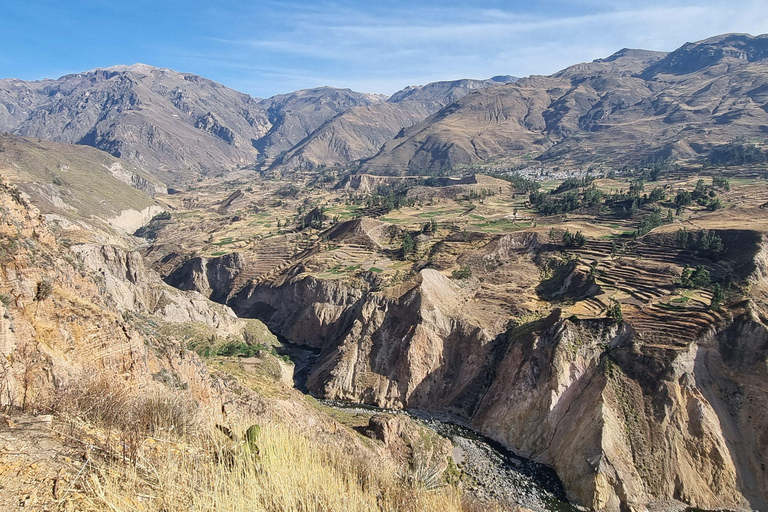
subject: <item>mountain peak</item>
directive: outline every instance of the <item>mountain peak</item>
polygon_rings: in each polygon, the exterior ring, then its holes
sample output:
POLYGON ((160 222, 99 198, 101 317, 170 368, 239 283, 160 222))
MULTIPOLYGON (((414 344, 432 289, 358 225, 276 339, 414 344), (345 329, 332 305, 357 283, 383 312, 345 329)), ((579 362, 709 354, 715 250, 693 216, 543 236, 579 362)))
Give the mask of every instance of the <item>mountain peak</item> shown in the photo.
POLYGON ((158 68, 153 66, 142 63, 135 63, 131 65, 117 65, 105 68, 103 69, 108 71, 129 72, 137 73, 142 74, 150 74, 156 70, 160 70, 163 68, 158 68))
POLYGON ((746 63, 751 62, 756 62, 768 59, 768 35, 753 36, 749 34, 730 33, 716 36, 696 42, 689 42, 669 54, 665 58, 648 68, 642 75, 647 78, 660 73, 678 75, 693 73, 725 61, 746 63))
POLYGON ((643 59, 654 58, 662 58, 667 55, 667 52, 663 52, 640 49, 624 48, 605 58, 596 59, 592 62, 598 63, 609 62, 614 62, 623 58, 643 59))

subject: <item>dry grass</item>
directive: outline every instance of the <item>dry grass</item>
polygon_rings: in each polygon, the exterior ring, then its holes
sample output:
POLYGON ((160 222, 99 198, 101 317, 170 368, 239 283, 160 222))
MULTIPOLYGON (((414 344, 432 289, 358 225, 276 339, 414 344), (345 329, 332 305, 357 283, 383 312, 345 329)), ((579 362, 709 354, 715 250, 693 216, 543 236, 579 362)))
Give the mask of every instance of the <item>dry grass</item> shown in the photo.
POLYGON ((97 428, 140 433, 151 435, 164 431, 181 434, 196 434, 203 424, 199 414, 197 402, 183 394, 164 391, 160 389, 139 392, 114 375, 97 374, 84 376, 65 388, 54 393, 52 397, 50 408, 64 417, 85 422, 97 428))
POLYGON ((399 477, 395 468, 381 461, 356 459, 337 447, 313 444, 309 439, 285 426, 272 424, 262 429, 258 442, 261 455, 254 457, 250 452, 222 440, 222 436, 212 433, 180 449, 170 445, 161 454, 145 461, 145 470, 139 470, 134 466, 104 466, 89 476, 85 489, 85 502, 91 510, 129 511, 138 510, 173 512, 178 511, 268 511, 272 512, 391 511, 444 511, 472 509, 464 504, 460 492, 452 486, 431 490, 408 484, 399 477))
POLYGON ((375 449, 353 450, 348 446, 316 441, 288 425, 277 423, 263 423, 254 446, 241 440, 251 421, 230 426, 235 442, 218 430, 212 418, 205 418, 181 395, 155 393, 145 394, 135 393, 113 378, 97 376, 78 381, 56 396, 56 406, 60 415, 78 423, 91 440, 101 440, 80 480, 67 498, 78 510, 122 512, 135 511, 179 512, 184 511, 353 512, 371 511, 408 512, 498 510, 502 508, 472 502, 456 487, 444 484, 440 474, 423 467, 424 479, 415 472, 404 471, 394 461, 375 449))

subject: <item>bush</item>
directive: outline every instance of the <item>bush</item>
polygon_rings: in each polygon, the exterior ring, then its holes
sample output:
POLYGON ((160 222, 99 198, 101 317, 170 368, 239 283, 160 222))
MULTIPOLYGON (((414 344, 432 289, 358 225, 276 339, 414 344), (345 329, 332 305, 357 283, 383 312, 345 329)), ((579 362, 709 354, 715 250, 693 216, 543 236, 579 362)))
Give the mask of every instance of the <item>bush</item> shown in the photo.
POLYGON ((707 269, 700 265, 693 269, 686 266, 683 270, 680 280, 675 283, 684 288, 691 289, 707 287, 711 281, 710 273, 707 269))
POLYGON ((201 425, 198 414, 198 403, 185 395, 161 391, 137 393, 116 375, 99 374, 84 376, 56 392, 53 397, 51 407, 54 411, 72 419, 84 420, 102 428, 113 428, 151 434, 162 430, 180 433, 191 433, 197 430, 201 425))
POLYGON ((37 283, 36 291, 33 300, 37 302, 43 301, 47 299, 51 295, 53 290, 53 286, 51 282, 47 279, 43 279, 37 283))
POLYGON ((567 247, 580 247, 584 245, 586 241, 586 238, 581 231, 573 233, 568 230, 566 230, 562 238, 563 244, 567 247))
POLYGON ((452 278, 458 280, 467 279, 471 277, 472 273, 471 268, 467 265, 462 265, 461 268, 452 272, 452 278))

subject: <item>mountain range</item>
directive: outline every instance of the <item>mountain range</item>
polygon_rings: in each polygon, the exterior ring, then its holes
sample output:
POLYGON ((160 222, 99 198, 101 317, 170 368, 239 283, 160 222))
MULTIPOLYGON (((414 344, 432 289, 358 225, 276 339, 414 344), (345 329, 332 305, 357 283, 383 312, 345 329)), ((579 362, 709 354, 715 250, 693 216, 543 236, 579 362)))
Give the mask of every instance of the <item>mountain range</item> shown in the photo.
POLYGON ((140 64, 112 67, 33 82, 10 79, 0 80, 0 130, 24 136, 92 146, 135 164, 171 185, 189 182, 201 175, 245 167, 290 169, 337 165, 383 174, 453 169, 471 165, 517 165, 529 163, 554 166, 620 165, 670 159, 693 161, 706 160, 716 147, 736 141, 763 140, 768 129, 768 36, 728 34, 685 45, 670 53, 624 49, 606 58, 572 66, 550 76, 497 77, 487 80, 459 80, 407 87, 389 97, 329 87, 302 90, 265 99, 254 98, 199 76, 140 64))
POLYGON ((737 140, 764 139, 768 126, 768 37, 731 34, 687 44, 670 54, 624 49, 605 59, 569 67, 551 76, 532 76, 508 85, 490 88, 468 95, 408 129, 386 144, 376 156, 363 163, 372 170, 453 168, 464 165, 496 163, 522 163, 533 160, 554 165, 622 164, 664 159, 687 160, 706 159, 714 147, 737 140))
POLYGON ((13 79, 0 79, 0 131, 66 143, 92 146, 141 166, 169 184, 178 184, 203 174, 272 161, 277 157, 284 163, 334 164, 371 156, 403 127, 409 126, 473 90, 513 79, 501 76, 491 80, 461 80, 407 88, 389 99, 385 96, 329 87, 302 90, 261 100, 238 92, 199 76, 139 64, 118 66, 63 76, 58 79, 29 82, 13 79), (341 138, 350 148, 346 150, 317 149, 326 139, 322 133, 333 133, 331 148, 335 148, 341 138), (366 127, 388 113, 392 115, 366 133, 366 127), (355 137, 366 137, 365 147, 356 147, 355 137), (329 122, 342 114, 348 114, 334 124, 329 122))

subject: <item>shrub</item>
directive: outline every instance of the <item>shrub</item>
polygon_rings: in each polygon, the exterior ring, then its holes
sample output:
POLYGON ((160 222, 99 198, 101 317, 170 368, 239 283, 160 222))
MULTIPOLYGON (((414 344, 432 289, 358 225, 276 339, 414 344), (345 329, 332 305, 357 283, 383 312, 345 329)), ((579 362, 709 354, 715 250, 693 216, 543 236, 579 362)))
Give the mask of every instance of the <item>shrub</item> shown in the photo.
POLYGON ((33 300, 37 302, 43 301, 47 299, 51 294, 53 290, 53 286, 51 282, 47 279, 43 279, 37 283, 36 291, 33 300))
POLYGON ((567 247, 579 247, 584 245, 586 241, 586 238, 581 231, 573 233, 568 230, 566 230, 562 237, 563 244, 567 247))
POLYGON ((69 385, 55 392, 51 406, 54 411, 72 419, 80 419, 104 428, 113 428, 146 433, 154 433, 162 430, 180 433, 191 433, 197 430, 201 425, 198 415, 198 403, 184 395, 161 391, 146 393, 136 393, 117 376, 104 373, 95 375, 86 375, 76 380, 69 385))
POLYGON ((472 276, 472 272, 471 268, 467 265, 462 265, 461 268, 452 272, 452 278, 458 280, 467 279, 472 276))

